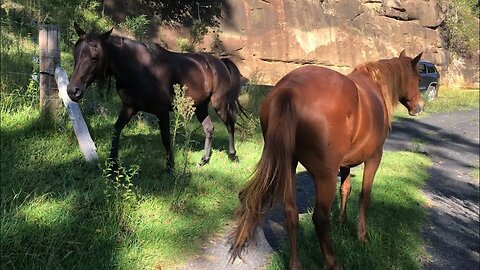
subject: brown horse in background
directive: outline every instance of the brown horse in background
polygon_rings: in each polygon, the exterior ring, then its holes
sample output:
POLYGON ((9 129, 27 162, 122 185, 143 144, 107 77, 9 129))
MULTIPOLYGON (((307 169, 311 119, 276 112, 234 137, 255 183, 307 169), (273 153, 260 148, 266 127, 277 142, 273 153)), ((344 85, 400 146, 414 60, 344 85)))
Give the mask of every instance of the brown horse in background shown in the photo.
POLYGON ((157 116, 161 134, 161 139, 166 151, 168 171, 175 164, 171 147, 169 110, 172 111, 173 91, 173 85, 187 86, 186 94, 193 99, 196 117, 202 125, 205 134, 204 155, 198 165, 203 165, 209 162, 211 154, 211 144, 214 128, 208 112, 209 102, 225 124, 229 134, 229 144, 228 155, 231 160, 238 162, 234 141, 234 130, 237 112, 244 113, 238 99, 240 93, 242 76, 236 65, 230 60, 226 58, 221 59, 206 53, 179 53, 168 51, 156 43, 135 41, 125 37, 110 35, 113 29, 102 34, 92 33, 87 33, 75 23, 75 29, 79 37, 74 50, 75 65, 67 91, 69 96, 73 101, 78 102, 83 96, 87 87, 95 80, 104 80, 112 76, 115 77, 117 91, 122 101, 122 107, 115 125, 110 158, 115 163, 118 156, 119 140, 121 131, 136 113, 140 111, 151 113, 157 116))
POLYGON ((239 256, 247 243, 252 240, 253 234, 263 215, 276 200, 283 200, 285 207, 286 224, 291 248, 290 269, 300 269, 301 265, 297 249, 297 238, 298 210, 296 204, 295 168, 299 162, 310 172, 314 181, 316 193, 316 203, 312 217, 323 254, 325 269, 340 269, 337 264, 329 233, 330 220, 329 216, 331 206, 334 200, 338 173, 340 169, 341 183, 340 189, 341 199, 340 221, 344 223, 346 216, 346 202, 350 192, 350 168, 364 163, 363 183, 360 198, 358 229, 358 237, 360 241, 367 242, 367 210, 369 205, 372 183, 383 154, 383 146, 388 133, 395 106, 400 102, 407 108, 410 115, 417 115, 422 112, 424 104, 418 89, 419 77, 416 66, 420 59, 421 53, 413 59, 401 52, 400 57, 366 64, 359 66, 346 76, 326 68, 314 66, 304 66, 292 71, 281 79, 267 95, 261 107, 260 118, 265 143, 262 155, 252 179, 240 193, 239 220, 231 249, 232 261, 239 256))

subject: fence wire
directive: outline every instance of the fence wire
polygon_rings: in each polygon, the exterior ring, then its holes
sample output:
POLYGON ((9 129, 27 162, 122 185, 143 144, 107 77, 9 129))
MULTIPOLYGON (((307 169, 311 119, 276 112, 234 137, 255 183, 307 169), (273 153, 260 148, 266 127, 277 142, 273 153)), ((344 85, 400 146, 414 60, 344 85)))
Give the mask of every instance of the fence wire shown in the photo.
MULTIPOLYGON (((21 20, 16 20, 12 19, 12 15, 4 15, 2 9, 2 17, 0 21, 2 29, 2 37, 0 41, 0 54, 1 59, 0 66, 1 73, 0 77, 1 81, 0 93, 1 111, 6 112, 14 110, 25 105, 30 106, 34 106, 39 104, 40 96, 40 84, 42 75, 48 77, 44 81, 43 85, 49 89, 57 88, 54 78, 54 73, 55 65, 59 64, 60 54, 59 47, 52 51, 48 37, 45 51, 39 49, 39 30, 46 27, 36 25, 35 20, 28 24, 21 20), (42 61, 49 63, 40 68, 40 57, 44 57, 42 61)), ((56 28, 55 39, 56 37, 58 42, 58 28, 56 28)), ((49 30, 51 26, 46 26, 49 30)))

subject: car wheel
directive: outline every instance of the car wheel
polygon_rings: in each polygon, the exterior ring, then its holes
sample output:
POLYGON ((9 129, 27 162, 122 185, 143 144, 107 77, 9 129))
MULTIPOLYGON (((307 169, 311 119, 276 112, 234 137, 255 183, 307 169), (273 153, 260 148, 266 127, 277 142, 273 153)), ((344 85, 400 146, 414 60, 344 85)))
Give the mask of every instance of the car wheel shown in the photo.
POLYGON ((438 97, 438 90, 436 86, 432 85, 429 85, 426 91, 426 96, 428 101, 432 101, 436 98, 438 97))

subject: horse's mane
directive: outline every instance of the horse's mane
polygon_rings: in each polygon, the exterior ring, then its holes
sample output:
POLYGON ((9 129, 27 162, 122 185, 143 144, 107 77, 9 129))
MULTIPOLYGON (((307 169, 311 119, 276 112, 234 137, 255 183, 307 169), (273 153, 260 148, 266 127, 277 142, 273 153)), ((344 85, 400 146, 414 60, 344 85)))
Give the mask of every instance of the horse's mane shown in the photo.
POLYGON ((412 67, 407 58, 394 58, 390 59, 385 59, 374 62, 370 62, 362 65, 356 68, 357 69, 364 67, 366 68, 371 78, 380 85, 387 112, 389 123, 392 120, 394 111, 399 102, 399 97, 404 93, 408 76, 410 75, 412 67))

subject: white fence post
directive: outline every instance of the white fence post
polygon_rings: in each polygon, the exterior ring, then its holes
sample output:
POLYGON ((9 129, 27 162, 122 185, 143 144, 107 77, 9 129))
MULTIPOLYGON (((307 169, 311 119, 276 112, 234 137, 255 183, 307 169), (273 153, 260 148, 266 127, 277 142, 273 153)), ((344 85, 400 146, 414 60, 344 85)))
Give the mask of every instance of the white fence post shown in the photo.
POLYGON ((69 97, 67 93, 67 86, 69 82, 68 78, 64 69, 58 66, 55 69, 55 78, 59 91, 59 95, 68 111, 71 121, 72 121, 75 134, 80 147, 80 149, 83 154, 86 161, 89 162, 98 160, 98 158, 95 145, 89 134, 88 128, 82 115, 78 104, 72 101, 69 97))

